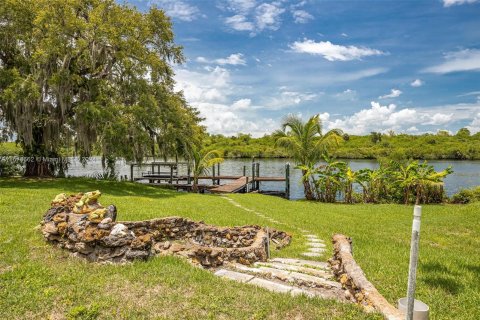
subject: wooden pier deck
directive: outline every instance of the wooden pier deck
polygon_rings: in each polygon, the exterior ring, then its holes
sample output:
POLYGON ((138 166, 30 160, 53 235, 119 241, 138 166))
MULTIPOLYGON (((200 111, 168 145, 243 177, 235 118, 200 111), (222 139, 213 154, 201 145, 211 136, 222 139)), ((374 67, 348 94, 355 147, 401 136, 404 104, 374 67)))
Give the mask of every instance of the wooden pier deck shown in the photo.
MULTIPOLYGON (((228 173, 220 174, 220 163, 212 167, 210 172, 198 177, 203 183, 200 191, 209 191, 213 193, 259 192, 261 187, 261 183, 268 182, 285 182, 285 191, 275 191, 276 194, 284 194, 287 199, 290 195, 290 163, 285 165, 285 177, 262 176, 260 173, 260 163, 256 162, 252 162, 251 171, 251 175, 245 164, 243 167, 243 174, 239 175, 228 173)), ((191 170, 191 164, 188 162, 152 162, 148 163, 134 163, 130 164, 130 180, 157 186, 165 186, 181 190, 191 191, 193 188, 192 183, 194 179, 191 170), (145 168, 149 171, 137 172, 133 171, 135 167, 140 168, 145 168)))
POLYGON ((223 185, 217 186, 212 188, 211 187, 209 191, 213 193, 233 193, 238 192, 245 188, 247 188, 246 187, 248 183, 248 177, 243 176, 235 180, 230 183, 223 185))
MULTIPOLYGON (((167 180, 171 178, 175 181, 180 180, 187 180, 188 176, 185 175, 181 176, 175 176, 171 177, 170 175, 162 174, 145 174, 141 177, 135 178, 136 181, 141 180, 153 180, 158 179, 167 180)), ((221 176, 200 176, 198 180, 237 180, 242 178, 246 176, 223 175, 221 176)), ((286 181, 286 177, 254 177, 253 180, 250 176, 249 181, 253 181, 266 182, 271 181, 276 182, 286 181)), ((193 176, 189 178, 193 181, 193 176)))

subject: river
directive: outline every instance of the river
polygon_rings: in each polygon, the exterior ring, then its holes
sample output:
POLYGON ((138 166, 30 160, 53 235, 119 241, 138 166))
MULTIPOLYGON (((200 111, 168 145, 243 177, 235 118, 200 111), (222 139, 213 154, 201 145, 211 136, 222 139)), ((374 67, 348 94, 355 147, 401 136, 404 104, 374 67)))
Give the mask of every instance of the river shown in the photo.
MULTIPOLYGON (((467 188, 480 185, 480 161, 432 160, 427 162, 433 165, 437 171, 444 170, 448 165, 452 166, 454 173, 448 176, 445 180, 445 192, 450 196, 463 188, 467 188)), ((66 174, 72 176, 93 176, 102 172, 101 162, 99 157, 93 157, 84 168, 77 158, 70 158, 70 165, 66 174)), ((285 177, 285 165, 289 159, 259 159, 255 161, 260 162, 260 176, 268 176, 285 177)), ((251 176, 251 165, 252 161, 249 159, 226 159, 221 165, 221 175, 243 175, 243 166, 247 166, 247 171, 251 176)), ((292 165, 290 179, 291 199, 299 199, 303 198, 303 186, 301 183, 301 172, 292 165)), ((378 167, 378 163, 374 160, 346 160, 350 165, 353 170, 365 168, 374 169, 378 167)), ((271 191, 285 191, 285 182, 262 182, 260 186, 260 190, 271 191)), ((125 176, 130 177, 130 164, 123 160, 116 161, 116 172, 123 177, 125 176)), ((147 171, 147 168, 135 168, 135 175, 140 176, 142 171, 147 171)))

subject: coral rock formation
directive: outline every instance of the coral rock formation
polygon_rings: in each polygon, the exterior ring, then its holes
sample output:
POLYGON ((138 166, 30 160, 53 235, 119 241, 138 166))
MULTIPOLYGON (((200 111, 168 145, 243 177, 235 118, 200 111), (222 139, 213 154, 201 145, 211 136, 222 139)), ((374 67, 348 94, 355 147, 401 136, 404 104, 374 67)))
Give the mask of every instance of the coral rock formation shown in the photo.
POLYGON ((276 247, 282 247, 290 243, 291 236, 280 230, 269 230, 269 234, 259 226, 254 225, 228 228, 221 228, 179 217, 169 217, 143 221, 121 222, 116 222, 117 212, 115 206, 104 207, 97 201, 101 194, 99 190, 91 192, 68 196, 60 193, 51 203, 51 207, 44 215, 41 228, 43 235, 47 241, 73 252, 76 256, 99 262, 125 262, 137 259, 146 259, 155 255, 174 255, 186 257, 193 263, 207 267, 216 267, 222 265, 224 261, 238 262, 244 264, 250 264, 257 261, 265 261, 267 257, 267 238, 275 243, 276 247))

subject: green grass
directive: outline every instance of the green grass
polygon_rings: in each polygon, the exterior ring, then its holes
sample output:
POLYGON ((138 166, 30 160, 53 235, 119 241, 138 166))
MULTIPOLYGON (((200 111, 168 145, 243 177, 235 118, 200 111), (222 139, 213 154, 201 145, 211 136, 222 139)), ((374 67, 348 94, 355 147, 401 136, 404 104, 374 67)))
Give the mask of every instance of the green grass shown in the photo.
POLYGON ((20 155, 22 151, 20 146, 17 145, 13 142, 0 142, 0 156, 7 156, 20 155))
MULTIPOLYGON (((298 257, 304 248, 304 240, 294 227, 305 228, 328 240, 333 233, 340 232, 353 237, 355 257, 364 270, 368 278, 392 304, 405 295, 408 263, 412 208, 400 205, 338 205, 287 201, 282 199, 254 194, 229 196, 246 207, 254 209, 288 224, 292 227, 277 226, 234 206, 219 196, 190 194, 127 183, 117 183, 79 179, 37 180, 17 179, 0 179, 0 319, 26 318, 115 319, 119 318, 198 319, 382 319, 377 315, 367 315, 355 306, 322 300, 276 294, 245 284, 236 283, 215 277, 207 271, 195 268, 179 258, 163 257, 121 266, 93 264, 69 257, 68 253, 44 242, 37 226, 51 199, 60 192, 72 193, 100 189, 104 194, 100 200, 103 205, 114 203, 118 208, 120 220, 137 220, 176 215, 224 226, 251 224, 269 225, 293 233, 293 242, 289 247, 272 253, 276 256, 298 257)), ((417 297, 431 307, 431 319, 478 319, 480 298, 480 248, 479 203, 467 205, 424 206, 422 225, 417 297)))

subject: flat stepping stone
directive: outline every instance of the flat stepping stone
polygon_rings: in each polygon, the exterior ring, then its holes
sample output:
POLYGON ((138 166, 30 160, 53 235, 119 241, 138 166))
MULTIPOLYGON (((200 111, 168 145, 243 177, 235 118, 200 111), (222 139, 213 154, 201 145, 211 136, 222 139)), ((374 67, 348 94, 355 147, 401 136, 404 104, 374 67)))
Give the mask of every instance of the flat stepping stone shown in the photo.
POLYGON ((293 296, 305 295, 306 296, 310 298, 317 296, 314 292, 308 290, 296 288, 295 288, 289 293, 293 296))
MULTIPOLYGON (((340 283, 329 280, 315 276, 293 271, 282 270, 274 268, 260 266, 259 268, 255 268, 243 267, 238 266, 244 271, 248 271, 260 274, 269 277, 277 279, 281 281, 295 284, 304 285, 310 287, 333 288, 342 288, 340 283)), ((234 266, 237 267, 237 265, 234 266)))
POLYGON ((310 257, 319 257, 323 256, 319 253, 315 252, 306 252, 302 253, 303 256, 310 257))
POLYGON ((300 259, 286 258, 275 258, 268 261, 271 262, 276 262, 293 265, 310 267, 323 269, 330 270, 330 266, 328 263, 324 262, 307 260, 300 259))
POLYGON ((262 266, 279 269, 282 270, 293 271, 307 274, 327 279, 332 277, 333 273, 330 271, 311 268, 294 265, 285 264, 281 263, 269 262, 265 263, 261 262, 257 262, 253 265, 258 266, 262 266))
POLYGON ((295 288, 294 287, 282 284, 272 281, 260 278, 254 278, 248 282, 250 283, 248 284, 252 284, 266 289, 271 291, 283 293, 287 293, 293 290, 295 288))
POLYGON ((311 242, 306 244, 309 246, 315 248, 326 248, 326 245, 322 243, 316 242, 311 242))
POLYGON ((324 241, 319 239, 309 239, 311 238, 307 239, 308 242, 313 243, 319 243, 324 244, 324 241))
POLYGON ((322 253, 326 251, 327 250, 323 248, 319 248, 313 247, 314 248, 309 248, 308 250, 309 252, 318 253, 322 253))
POLYGON ((242 282, 245 283, 251 281, 254 277, 254 276, 247 274, 233 271, 224 269, 220 269, 214 273, 217 277, 218 276, 230 279, 238 282, 242 282))
POLYGON ((302 273, 295 272, 291 272, 290 275, 295 280, 304 282, 310 285, 321 287, 332 288, 336 288, 341 289, 342 285, 338 282, 333 281, 302 273))

